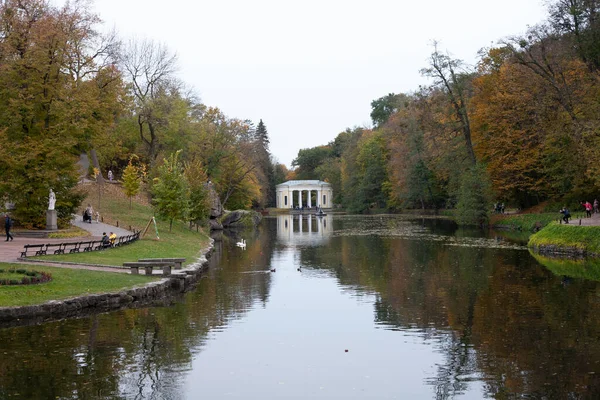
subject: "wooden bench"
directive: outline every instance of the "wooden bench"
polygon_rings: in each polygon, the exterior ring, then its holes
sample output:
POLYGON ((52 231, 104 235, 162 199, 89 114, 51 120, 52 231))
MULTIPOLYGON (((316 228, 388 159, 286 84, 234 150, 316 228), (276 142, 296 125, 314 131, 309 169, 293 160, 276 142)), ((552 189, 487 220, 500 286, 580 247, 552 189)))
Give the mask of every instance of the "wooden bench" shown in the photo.
POLYGON ((131 274, 139 275, 139 268, 143 267, 146 275, 152 275, 152 272, 155 267, 162 268, 163 276, 167 276, 171 275, 171 271, 172 267, 176 264, 172 262, 127 262, 122 265, 131 268, 131 274))
POLYGON ((101 250, 113 247, 109 244, 111 243, 103 243, 101 239, 100 241, 96 241, 92 242, 92 246, 93 246, 95 250, 101 250))
POLYGON ((93 241, 88 241, 84 242, 80 242, 80 250, 81 248, 84 252, 88 252, 93 250, 93 241))
POLYGON ((184 258, 149 258, 147 259, 139 259, 138 262, 165 262, 174 263, 175 267, 175 269, 182 269, 182 264, 187 260, 184 258))
POLYGON ((114 245, 112 246, 117 247, 121 246, 128 243, 126 243, 126 242, 129 237, 129 235, 127 236, 122 236, 118 237, 114 245))
POLYGON ((65 243, 64 246, 64 251, 66 251, 67 247, 72 246, 72 247, 73 248, 69 249, 69 253, 76 253, 80 252, 80 250, 81 242, 71 242, 69 243, 65 243))
POLYGON ((46 254, 53 248, 58 248, 52 252, 54 253, 52 254, 64 254, 64 248, 66 245, 66 243, 60 243, 56 244, 46 244, 46 246, 45 250, 46 254))
MULTIPOLYGON (((26 257, 28 256, 27 252, 30 250, 39 249, 35 251, 35 255, 45 255, 46 253, 45 249, 43 248, 47 245, 45 244, 28 244, 24 245, 24 251, 21 252, 21 257, 26 257)), ((31 254, 28 255, 31 256, 31 254)))

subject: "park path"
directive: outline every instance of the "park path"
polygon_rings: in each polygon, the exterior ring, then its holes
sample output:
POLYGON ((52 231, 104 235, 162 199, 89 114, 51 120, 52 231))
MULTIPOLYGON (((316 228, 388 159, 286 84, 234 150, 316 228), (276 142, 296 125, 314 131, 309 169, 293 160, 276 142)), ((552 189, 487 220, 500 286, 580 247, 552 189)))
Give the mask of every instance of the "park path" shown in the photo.
MULTIPOLYGON (((0 245, 0 262, 21 263, 27 263, 27 261, 20 261, 18 258, 23 250, 25 244, 46 244, 95 240, 99 240, 104 232, 113 232, 120 236, 132 234, 130 231, 100 222, 84 223, 81 216, 76 216, 72 222, 73 225, 89 232, 91 236, 85 236, 66 239, 34 238, 19 236, 17 231, 13 241, 5 242, 5 236, 1 236, 0 245)), ((52 262, 43 262, 42 264, 51 266, 71 268, 97 270, 128 273, 129 271, 124 269, 96 266, 69 264, 64 264, 52 262)))
POLYGON ((103 233, 110 234, 108 233, 113 232, 119 236, 124 236, 129 235, 133 233, 125 229, 117 227, 101 222, 92 221, 92 223, 83 222, 83 219, 81 215, 76 215, 72 223, 73 225, 78 227, 89 232, 93 237, 97 238, 101 238, 103 233))
POLYGON ((584 226, 600 226, 600 213, 596 213, 591 216, 592 217, 576 218, 572 218, 569 223, 570 224, 584 226))

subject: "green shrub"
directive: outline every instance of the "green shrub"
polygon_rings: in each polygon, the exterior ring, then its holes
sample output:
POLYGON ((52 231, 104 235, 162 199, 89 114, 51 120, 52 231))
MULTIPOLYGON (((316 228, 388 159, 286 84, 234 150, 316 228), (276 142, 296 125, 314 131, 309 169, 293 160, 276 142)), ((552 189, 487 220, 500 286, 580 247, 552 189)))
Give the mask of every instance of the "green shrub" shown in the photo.
POLYGON ((461 179, 456 208, 456 220, 459 225, 470 225, 483 226, 488 224, 489 220, 488 212, 490 208, 492 195, 491 188, 491 184, 487 176, 484 166, 479 163, 465 172, 461 179))

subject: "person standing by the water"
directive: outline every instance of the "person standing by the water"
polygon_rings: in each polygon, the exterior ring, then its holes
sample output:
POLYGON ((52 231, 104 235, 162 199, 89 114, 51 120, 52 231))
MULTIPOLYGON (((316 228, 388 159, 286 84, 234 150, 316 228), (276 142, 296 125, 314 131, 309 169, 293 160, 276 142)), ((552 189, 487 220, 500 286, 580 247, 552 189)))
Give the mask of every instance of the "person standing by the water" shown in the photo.
POLYGON ((5 227, 6 237, 6 241, 10 241, 14 240, 13 236, 11 235, 10 230, 11 229, 13 225, 13 221, 12 219, 8 213, 6 213, 5 216, 5 227))
POLYGON ((561 214, 563 214, 563 216, 562 220, 566 223, 568 224, 569 223, 569 219, 571 216, 569 210, 568 210, 565 205, 560 211, 561 214))

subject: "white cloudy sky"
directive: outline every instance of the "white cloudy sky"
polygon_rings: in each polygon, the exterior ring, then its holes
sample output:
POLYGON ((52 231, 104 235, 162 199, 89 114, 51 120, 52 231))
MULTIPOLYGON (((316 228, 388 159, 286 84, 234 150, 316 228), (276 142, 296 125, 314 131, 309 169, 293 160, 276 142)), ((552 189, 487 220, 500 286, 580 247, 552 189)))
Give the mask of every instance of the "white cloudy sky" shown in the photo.
POLYGON ((546 17, 546 9, 543 0, 438 0, 421 1, 391 0, 309 0, 292 2, 284 0, 160 0, 95 0, 96 10, 107 26, 116 28, 122 37, 151 38, 168 45, 179 57, 180 77, 195 90, 205 104, 219 107, 227 116, 258 121, 262 118, 270 134, 272 155, 289 167, 299 149, 326 144, 347 127, 370 126, 370 101, 392 92, 408 92, 427 82, 418 72, 426 65, 432 40, 440 41, 440 48, 465 61, 474 62, 478 50, 508 35, 519 34, 546 17))

